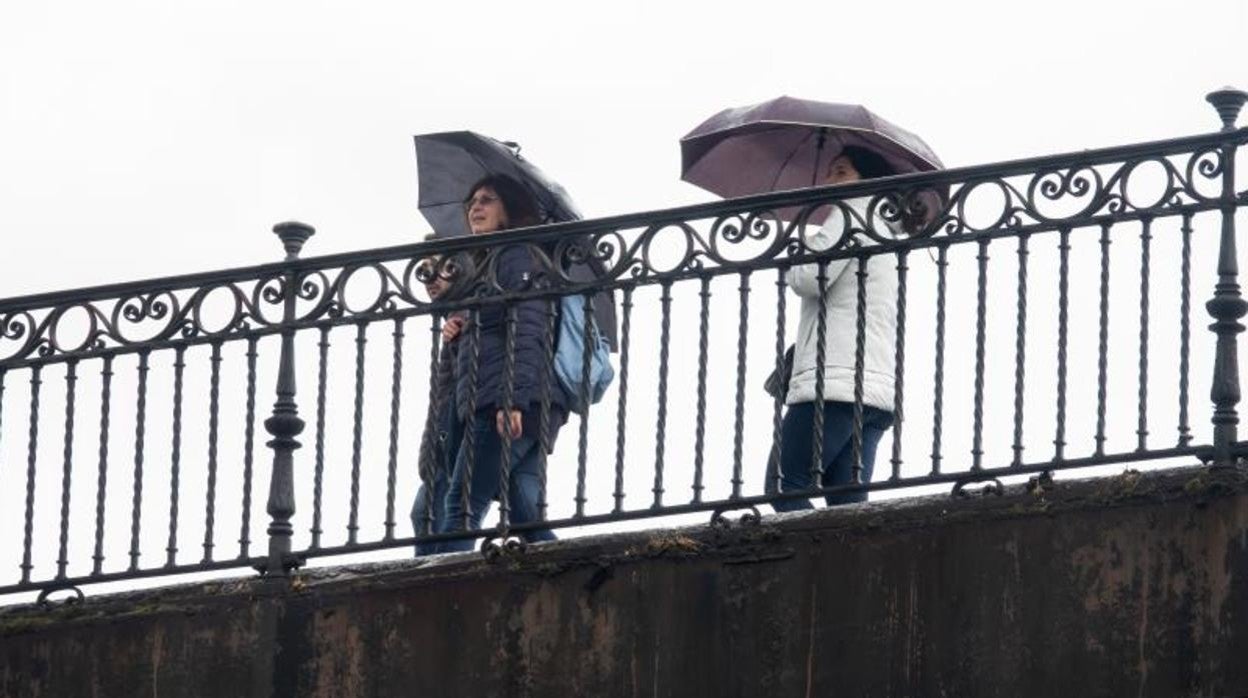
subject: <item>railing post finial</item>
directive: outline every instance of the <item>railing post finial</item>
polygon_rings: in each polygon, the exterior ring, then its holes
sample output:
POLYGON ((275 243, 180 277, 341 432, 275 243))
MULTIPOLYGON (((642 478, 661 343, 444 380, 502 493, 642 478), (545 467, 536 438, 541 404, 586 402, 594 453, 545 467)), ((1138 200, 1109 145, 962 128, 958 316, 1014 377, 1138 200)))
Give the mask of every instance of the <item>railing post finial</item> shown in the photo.
POLYGON ((312 226, 296 221, 289 221, 274 225, 272 230, 281 240, 287 255, 286 261, 297 259, 304 243, 316 232, 312 226))
POLYGON ((1248 93, 1228 86, 1212 92, 1206 96, 1206 100, 1213 105, 1222 121, 1222 131, 1228 131, 1233 130, 1241 109, 1248 100, 1248 93))

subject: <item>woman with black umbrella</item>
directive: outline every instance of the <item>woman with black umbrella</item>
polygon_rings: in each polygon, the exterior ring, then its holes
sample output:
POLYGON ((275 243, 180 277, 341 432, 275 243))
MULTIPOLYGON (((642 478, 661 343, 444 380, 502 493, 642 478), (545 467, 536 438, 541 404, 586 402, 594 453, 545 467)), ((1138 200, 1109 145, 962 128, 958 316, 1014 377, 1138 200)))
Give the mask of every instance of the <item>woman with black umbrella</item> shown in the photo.
MULTIPOLYGON (((566 420, 570 401, 558 384, 548 360, 551 353, 551 304, 545 300, 529 300, 506 304, 483 304, 464 325, 448 328, 452 336, 457 333, 465 340, 456 359, 454 397, 458 416, 466 432, 451 473, 438 532, 443 533, 479 528, 492 500, 497 497, 508 505, 510 524, 521 524, 539 520, 544 444, 552 447, 558 430, 566 420), (542 390, 548 391, 547 439, 542 440, 542 390), (513 368, 508 371, 507 339, 509 316, 513 326, 513 368), (504 459, 510 464, 505 500, 501 491, 504 459)), ((464 213, 472 235, 483 235, 539 223, 538 206, 526 188, 508 175, 487 175, 473 185, 464 201, 464 213)), ((533 288, 542 273, 529 246, 500 242, 500 247, 478 257, 477 266, 489 279, 487 293, 510 293, 533 288)), ((471 540, 446 541, 437 547, 439 552, 470 550, 471 540)), ((522 537, 531 542, 556 539, 550 530, 527 531, 522 537)))

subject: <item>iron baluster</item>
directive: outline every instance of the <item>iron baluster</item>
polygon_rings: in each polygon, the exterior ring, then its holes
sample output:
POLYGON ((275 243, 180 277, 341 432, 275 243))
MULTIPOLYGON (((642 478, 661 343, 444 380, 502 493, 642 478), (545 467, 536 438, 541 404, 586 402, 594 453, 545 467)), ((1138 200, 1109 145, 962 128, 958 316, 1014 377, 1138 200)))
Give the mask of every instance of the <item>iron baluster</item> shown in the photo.
POLYGON ((146 417, 147 377, 149 370, 149 351, 139 352, 135 439, 134 471, 132 501, 131 537, 129 554, 130 560, 129 571, 137 571, 140 552, 141 511, 143 483, 143 475, 146 417))
POLYGON ((470 313, 470 323, 472 331, 470 335, 467 402, 470 408, 468 413, 471 417, 464 431, 463 448, 467 450, 464 459, 465 467, 461 496, 462 514, 462 527, 468 530, 472 513, 470 499, 473 474, 476 463, 476 437, 475 418, 477 406, 480 354, 480 311, 474 308, 470 313))
POLYGON ((778 388, 787 385, 791 376, 786 373, 785 357, 786 307, 787 301, 786 296, 787 284, 785 276, 788 270, 788 266, 782 266, 777 269, 777 321, 775 339, 775 374, 778 380, 777 390, 773 398, 772 432, 772 444, 766 476, 765 490, 769 492, 779 492, 781 488, 779 465, 782 446, 782 426, 783 422, 782 411, 786 392, 778 388))
POLYGON ((1180 296, 1180 345, 1179 368, 1179 433, 1178 446, 1188 446, 1192 439, 1189 417, 1190 336, 1191 330, 1190 314, 1191 300, 1191 253, 1192 213, 1185 213, 1182 218, 1181 234, 1182 238, 1180 296))
POLYGON ((853 409, 851 425, 851 484, 862 484, 863 414, 865 356, 866 334, 866 284, 868 276, 866 257, 857 257, 856 264, 855 355, 853 393, 853 409))
POLYGON ((179 501, 181 430, 183 387, 183 379, 185 366, 184 355, 186 346, 180 346, 175 349, 174 372, 171 466, 169 532, 166 549, 167 557, 165 567, 172 567, 176 566, 177 540, 177 533, 179 517, 179 501))
POLYGON ((1054 461, 1064 460, 1067 396, 1067 369, 1069 285, 1069 276, 1070 228, 1064 227, 1059 230, 1059 281, 1057 371, 1057 397, 1056 432, 1054 440, 1055 450, 1054 461))
POLYGON ((693 502, 702 502, 704 460, 705 456, 706 408, 707 367, 709 350, 710 292, 711 276, 704 275, 699 278, 700 290, 698 365, 696 397, 694 464, 693 502))
POLYGON ((31 392, 28 437, 28 450, 23 548, 22 574, 21 581, 25 584, 31 582, 33 525, 36 481, 36 466, 38 447, 38 416, 42 366, 37 364, 31 370, 30 386, 31 392))
POLYGON ((59 549, 56 579, 61 580, 66 578, 68 562, 68 547, 72 465, 73 461, 73 440, 78 359, 67 361, 66 374, 66 396, 61 499, 59 549))
POLYGON ((391 391, 387 469, 387 483, 385 527, 384 539, 388 541, 394 539, 395 521, 395 506, 397 479, 398 445, 403 355, 403 317, 396 317, 393 322, 394 327, 392 332, 393 344, 391 391))
POLYGON ((258 356, 258 338, 250 337, 247 344, 246 356, 247 366, 244 431, 242 513, 239 542, 240 546, 239 559, 247 559, 250 555, 250 533, 254 456, 254 443, 256 411, 256 364, 258 356))
POLYGON ((212 342, 210 360, 209 421, 208 446, 208 477, 206 495, 205 530, 203 546, 204 550, 203 563, 213 562, 215 518, 215 508, 218 462, 219 398, 220 371, 222 343, 212 342))
MULTIPOLYGON (((443 408, 445 399, 453 400, 453 396, 439 395, 437 378, 441 363, 440 358, 442 350, 441 341, 441 320, 439 314, 430 314, 430 348, 428 408, 425 432, 426 438, 433 438, 438 445, 430 450, 431 444, 421 444, 421 454, 427 453, 426 449, 435 454, 444 453, 445 446, 438 412, 443 408)), ((434 494, 437 472, 427 472, 418 461, 418 472, 423 486, 424 512, 423 517, 414 533, 418 536, 426 536, 433 533, 435 499, 434 494)), ((444 467, 445 463, 433 462, 433 468, 444 467)))
POLYGON ((1029 256, 1028 245, 1029 236, 1021 233, 1018 237, 1017 255, 1018 259, 1016 314, 1013 421, 1012 465, 1017 468, 1022 464, 1024 425, 1024 410, 1027 321, 1028 260, 1029 256))
POLYGON ((358 541, 359 500, 361 469, 365 379, 365 351, 367 340, 367 321, 360 320, 356 325, 355 381, 353 411, 352 449, 349 496, 348 545, 355 545, 358 541))
POLYGON ((894 383, 895 387, 893 409, 894 419, 891 461, 892 470, 889 481, 897 481, 901 479, 902 452, 902 441, 904 418, 904 390, 907 293, 908 251, 902 250, 897 253, 897 263, 896 268, 898 281, 896 307, 896 329, 894 347, 894 383))
POLYGON ((745 385, 749 311, 748 301, 750 290, 750 271, 742 271, 740 275, 739 298, 739 317, 737 351, 737 378, 735 408, 732 484, 731 498, 735 499, 741 497, 744 423, 745 385))
POLYGON ((667 406, 667 385, 670 332, 671 280, 665 280, 661 285, 661 325, 657 420, 656 428, 655 476, 652 490, 654 495, 652 508, 662 507, 664 457, 666 434, 667 406))
MULTIPOLYGON (((498 477, 499 524, 498 529, 500 537, 505 538, 511 526, 510 484, 513 438, 511 426, 511 413, 514 408, 516 333, 517 318, 515 305, 508 303, 504 311, 504 367, 502 401, 501 435, 502 447, 498 477)), ((583 516, 584 486, 583 473, 578 473, 577 514, 583 516)))
POLYGON ((983 466, 983 412, 987 305, 986 307, 987 291, 988 250, 989 240, 982 237, 978 242, 977 308, 976 313, 976 345, 973 412, 972 470, 981 470, 983 466))
POLYGON ((539 520, 545 520, 547 509, 547 477, 548 455, 551 450, 550 418, 552 405, 552 397, 551 393, 554 388, 554 377, 553 373, 554 359, 557 343, 557 326, 560 303, 557 297, 547 300, 547 320, 544 332, 544 358, 540 372, 539 441, 539 490, 537 506, 539 520))
MULTIPOLYGON (((92 575, 101 575, 104 557, 103 552, 103 541, 105 518, 110 423, 112 367, 113 355, 105 355, 102 362, 101 377, 101 397, 98 457, 97 489, 95 525, 95 542, 92 575)), ((3 371, 0 371, 0 394, 2 394, 3 371)))
POLYGON ((1101 225, 1100 248, 1099 330, 1098 337, 1098 377, 1096 440, 1095 456, 1103 456, 1105 452, 1107 399, 1109 310, 1110 258, 1110 223, 1101 225))
POLYGON ((931 475, 938 475, 941 471, 942 453, 941 449, 943 416, 943 392, 946 309, 947 258, 948 244, 944 243, 937 246, 937 277, 935 359, 933 417, 933 441, 931 458, 932 464, 931 475))
POLYGON ((1148 421, 1147 417, 1148 397, 1148 368, 1149 316, 1150 294, 1149 289, 1151 269, 1151 217, 1142 218, 1141 238, 1140 310, 1138 368, 1138 424, 1136 432, 1138 437, 1137 450, 1142 451, 1147 449, 1148 421))
POLYGON ((624 488, 624 469, 625 431, 627 408, 629 356, 633 285, 623 287, 623 299, 622 306, 623 314, 619 346, 619 377, 617 419, 616 450, 614 500, 614 513, 623 512, 624 488))
POLYGON ((314 550, 321 547, 323 491, 323 478, 325 447, 325 427, 327 388, 329 337, 330 327, 322 324, 319 328, 318 355, 318 371, 314 446, 314 464, 313 509, 310 548, 314 550))
POLYGON ((582 343, 581 381, 578 398, 584 410, 583 414, 579 417, 577 478, 576 510, 578 516, 584 516, 586 477, 588 449, 588 424, 590 409, 590 372, 594 338, 593 297, 592 293, 586 293, 583 298, 582 317, 583 328, 582 343))
POLYGON ((825 406, 825 372, 827 329, 827 261, 819 261, 817 267, 817 285, 818 289, 816 329, 815 394, 812 431, 812 450, 810 468, 810 490, 823 488, 823 466, 825 406))

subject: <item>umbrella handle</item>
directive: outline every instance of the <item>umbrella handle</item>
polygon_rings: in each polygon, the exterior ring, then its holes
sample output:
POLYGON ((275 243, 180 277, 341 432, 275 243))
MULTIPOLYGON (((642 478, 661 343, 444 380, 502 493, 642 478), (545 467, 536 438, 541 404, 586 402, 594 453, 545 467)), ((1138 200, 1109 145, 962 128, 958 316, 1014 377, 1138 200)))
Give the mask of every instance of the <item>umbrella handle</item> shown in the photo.
POLYGON ((817 182, 822 151, 826 143, 827 127, 820 127, 816 150, 816 155, 814 165, 812 169, 811 186, 815 186, 817 182))

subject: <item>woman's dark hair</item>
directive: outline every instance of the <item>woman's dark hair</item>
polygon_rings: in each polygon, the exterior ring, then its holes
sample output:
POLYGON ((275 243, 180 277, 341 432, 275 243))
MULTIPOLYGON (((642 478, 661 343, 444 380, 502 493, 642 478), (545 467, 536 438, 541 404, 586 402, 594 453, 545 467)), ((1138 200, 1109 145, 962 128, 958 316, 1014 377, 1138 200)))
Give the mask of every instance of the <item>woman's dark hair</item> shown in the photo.
POLYGON ((507 214, 509 228, 517 228, 541 224, 540 211, 536 200, 530 191, 522 184, 512 177, 502 174, 490 174, 480 179, 471 186, 464 200, 467 207, 477 191, 484 187, 490 187, 499 197, 507 214))
POLYGON ((851 145, 846 147, 841 151, 840 155, 848 158, 862 179, 867 179, 890 176, 898 173, 889 165, 885 158, 872 150, 858 146, 851 145))

